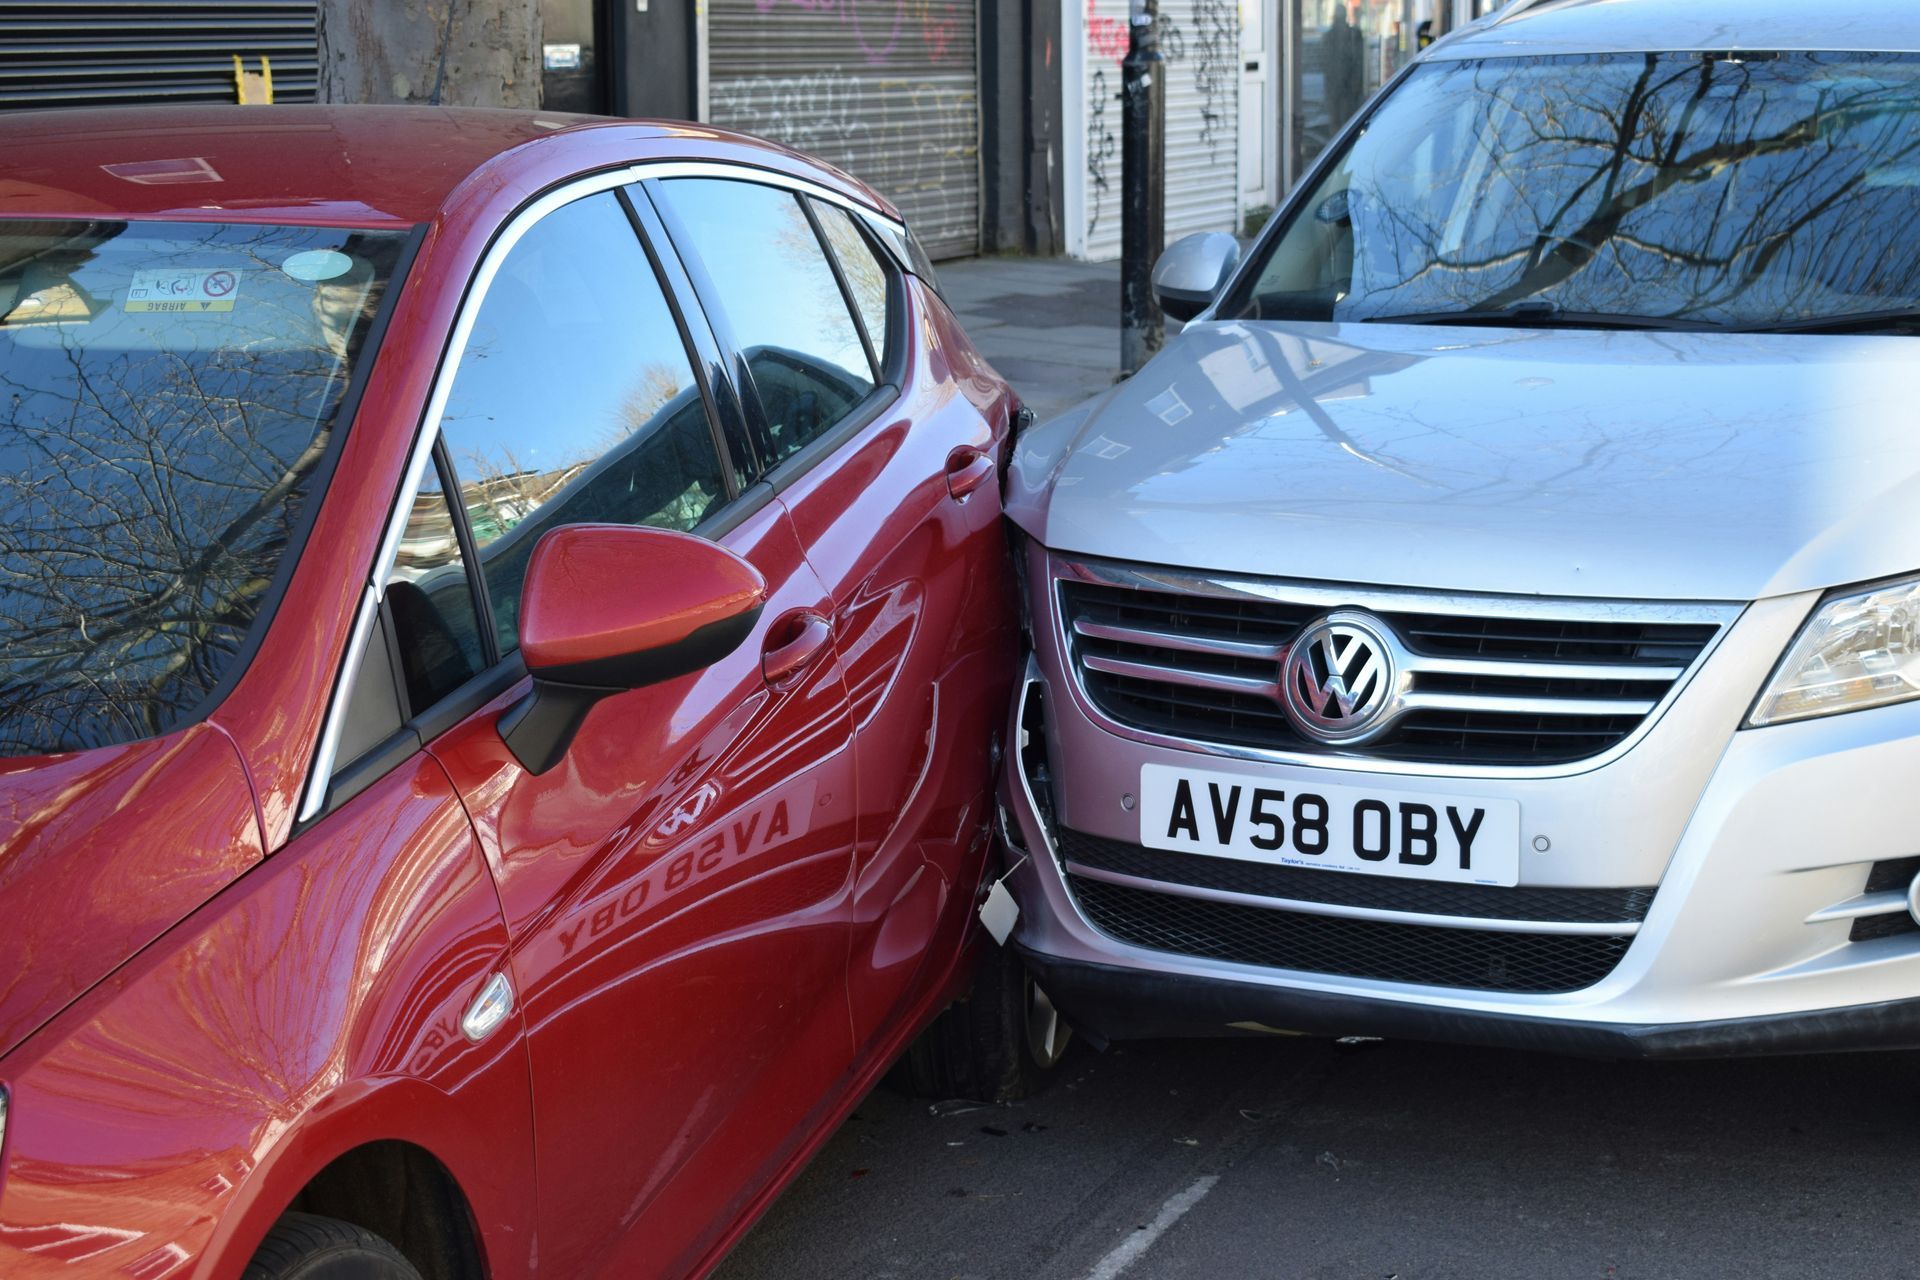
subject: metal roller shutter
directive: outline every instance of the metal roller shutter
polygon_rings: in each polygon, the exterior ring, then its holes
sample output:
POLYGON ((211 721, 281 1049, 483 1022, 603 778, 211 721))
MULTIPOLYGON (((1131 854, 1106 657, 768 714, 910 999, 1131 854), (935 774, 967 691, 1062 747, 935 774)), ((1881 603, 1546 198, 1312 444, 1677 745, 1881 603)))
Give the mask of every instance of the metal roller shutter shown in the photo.
POLYGON ((275 102, 313 102, 317 80, 316 0, 182 0, 176 3, 129 0, 62 0, 52 3, 0 0, 0 107, 19 108, 144 103, 235 102, 233 55, 241 55, 256 72, 261 56, 270 60, 275 102))
POLYGON ((979 136, 980 124, 976 0, 836 0, 829 6, 807 7, 808 0, 713 0, 709 21, 709 116, 715 124, 778 140, 836 165, 873 186, 901 209, 932 258, 969 255, 978 251, 980 210, 979 136))
MULTIPOLYGON (((1194 231, 1237 231, 1239 81, 1239 12, 1234 0, 1160 0, 1160 48, 1167 61, 1165 137, 1165 232, 1168 243, 1194 231)), ((1087 257, 1098 260, 1117 257, 1120 252, 1121 180, 1121 61, 1126 51, 1129 0, 1092 0, 1087 16, 1086 93, 1086 175, 1087 257)))

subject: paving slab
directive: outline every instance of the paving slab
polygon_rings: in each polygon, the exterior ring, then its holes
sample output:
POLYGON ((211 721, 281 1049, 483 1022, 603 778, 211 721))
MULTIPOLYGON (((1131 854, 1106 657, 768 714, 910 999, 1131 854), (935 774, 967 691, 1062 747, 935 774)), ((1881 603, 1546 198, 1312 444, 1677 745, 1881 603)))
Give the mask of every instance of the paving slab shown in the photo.
POLYGON ((1037 416, 1043 420, 1109 388, 1119 378, 1119 263, 1086 263, 1063 259, 984 257, 940 264, 938 271, 942 293, 984 356, 1008 379, 1037 416))

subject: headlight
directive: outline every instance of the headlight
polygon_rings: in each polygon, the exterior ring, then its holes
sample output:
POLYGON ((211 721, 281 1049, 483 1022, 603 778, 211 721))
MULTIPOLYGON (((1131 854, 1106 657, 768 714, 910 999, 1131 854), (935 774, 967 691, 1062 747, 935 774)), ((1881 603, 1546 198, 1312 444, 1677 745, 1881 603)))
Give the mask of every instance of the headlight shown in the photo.
POLYGON ((1761 726, 1873 707, 1920 698, 1920 579, 1909 579, 1825 600, 1807 622, 1757 702, 1748 723, 1761 726))

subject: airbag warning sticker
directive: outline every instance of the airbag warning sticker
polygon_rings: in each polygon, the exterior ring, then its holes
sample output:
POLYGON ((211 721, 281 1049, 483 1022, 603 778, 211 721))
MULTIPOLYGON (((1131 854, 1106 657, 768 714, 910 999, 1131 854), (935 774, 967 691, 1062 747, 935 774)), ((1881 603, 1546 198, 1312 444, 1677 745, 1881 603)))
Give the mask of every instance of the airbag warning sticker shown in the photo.
POLYGON ((227 312, 233 310, 239 285, 239 273, 231 270, 168 269, 134 272, 122 310, 129 312, 227 312))

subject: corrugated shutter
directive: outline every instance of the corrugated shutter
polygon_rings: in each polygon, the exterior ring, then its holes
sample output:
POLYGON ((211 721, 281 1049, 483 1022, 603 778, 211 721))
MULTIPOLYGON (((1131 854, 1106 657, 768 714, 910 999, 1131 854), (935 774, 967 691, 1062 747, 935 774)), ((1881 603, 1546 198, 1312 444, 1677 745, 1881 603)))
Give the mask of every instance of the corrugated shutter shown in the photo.
MULTIPOLYGON (((1160 0, 1160 48, 1167 61, 1165 128, 1165 231, 1168 242, 1195 231, 1237 230, 1238 97, 1240 80, 1238 7, 1233 0, 1160 0)), ((1086 99, 1086 173, 1087 257, 1098 260, 1117 257, 1120 251, 1121 169, 1121 61, 1127 49, 1128 0, 1093 0, 1087 12, 1086 99)))
POLYGON ((0 108, 153 103, 234 102, 236 98, 232 57, 240 54, 256 72, 261 56, 270 59, 275 102, 313 102, 317 77, 316 0, 183 0, 179 3, 130 0, 65 0, 56 4, 0 0, 0 108))
POLYGON ((979 149, 980 123, 976 0, 830 0, 713 0, 709 21, 709 108, 712 123, 775 139, 834 164, 865 181, 897 204, 932 257, 940 258, 975 254, 979 245, 980 197, 979 149))

